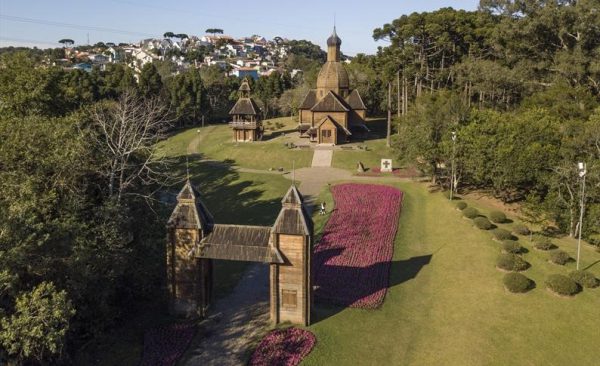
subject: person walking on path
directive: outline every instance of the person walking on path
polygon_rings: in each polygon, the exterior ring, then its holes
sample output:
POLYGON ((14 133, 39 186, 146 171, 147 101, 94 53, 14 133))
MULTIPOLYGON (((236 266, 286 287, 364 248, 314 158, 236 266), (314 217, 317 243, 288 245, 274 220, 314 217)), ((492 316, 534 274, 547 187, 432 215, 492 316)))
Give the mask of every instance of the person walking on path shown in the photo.
POLYGON ((324 202, 322 202, 320 206, 320 215, 325 215, 326 213, 326 203, 324 202))

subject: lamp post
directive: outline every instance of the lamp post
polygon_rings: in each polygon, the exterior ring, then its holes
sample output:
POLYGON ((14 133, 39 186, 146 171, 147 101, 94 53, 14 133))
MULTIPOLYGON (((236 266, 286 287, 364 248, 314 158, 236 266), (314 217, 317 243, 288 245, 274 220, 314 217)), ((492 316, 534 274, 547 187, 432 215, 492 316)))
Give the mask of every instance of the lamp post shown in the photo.
POLYGON ((455 159, 457 134, 456 131, 452 131, 453 150, 452 154, 451 171, 450 194, 449 198, 452 202, 453 198, 454 191, 455 185, 455 159))
POLYGON ((579 270, 580 266, 580 261, 581 241, 583 225, 584 206, 585 190, 585 179, 587 171, 586 167, 586 163, 582 162, 579 162, 577 168, 578 166, 578 174, 581 179, 581 186, 580 207, 579 230, 578 237, 577 258, 577 262, 576 269, 579 270))

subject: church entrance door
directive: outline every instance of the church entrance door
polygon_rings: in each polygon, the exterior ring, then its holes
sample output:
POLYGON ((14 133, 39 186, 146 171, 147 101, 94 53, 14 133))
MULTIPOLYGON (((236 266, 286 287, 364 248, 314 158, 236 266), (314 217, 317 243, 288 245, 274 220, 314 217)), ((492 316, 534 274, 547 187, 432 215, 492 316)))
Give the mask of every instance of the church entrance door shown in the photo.
POLYGON ((322 130, 321 133, 321 142, 319 143, 326 144, 332 144, 334 143, 333 139, 333 135, 331 130, 322 130))

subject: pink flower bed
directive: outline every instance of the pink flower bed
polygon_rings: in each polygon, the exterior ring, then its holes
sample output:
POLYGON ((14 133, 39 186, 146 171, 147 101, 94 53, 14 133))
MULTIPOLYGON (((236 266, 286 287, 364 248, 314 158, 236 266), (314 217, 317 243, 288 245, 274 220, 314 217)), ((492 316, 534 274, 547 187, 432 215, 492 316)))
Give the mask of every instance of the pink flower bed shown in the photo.
POLYGON ((316 299, 338 305, 360 308, 377 308, 382 304, 389 284, 389 273, 393 252, 394 239, 397 229, 403 194, 397 189, 390 186, 358 184, 341 184, 333 187, 332 191, 336 206, 324 229, 324 233, 319 244, 315 248, 313 258, 313 280, 316 287, 315 294, 316 299))
POLYGON ((170 366, 175 365, 178 359, 182 356, 195 334, 196 328, 194 324, 173 324, 157 328, 147 331, 144 338, 144 351, 141 366, 170 366))
POLYGON ((297 328, 289 328, 281 330, 275 330, 269 333, 261 342, 251 357, 249 364, 251 366, 294 366, 299 364, 305 356, 309 354, 313 348, 316 342, 316 338, 311 332, 297 328))

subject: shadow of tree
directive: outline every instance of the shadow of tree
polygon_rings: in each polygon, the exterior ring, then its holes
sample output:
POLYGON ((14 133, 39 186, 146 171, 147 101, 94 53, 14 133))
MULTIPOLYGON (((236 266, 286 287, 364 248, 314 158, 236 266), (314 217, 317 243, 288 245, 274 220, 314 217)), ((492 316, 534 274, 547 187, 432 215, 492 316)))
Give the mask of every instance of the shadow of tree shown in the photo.
MULTIPOLYGON (((214 217, 216 223, 227 224, 260 225, 272 225, 281 209, 280 198, 264 199, 265 190, 257 187, 261 184, 248 180, 243 180, 234 167, 235 161, 227 160, 221 162, 203 161, 200 153, 189 157, 177 157, 172 169, 173 174, 181 178, 181 182, 186 178, 188 168, 190 179, 201 193, 201 198, 214 217)), ((183 183, 179 183, 168 189, 166 193, 168 196, 167 200, 171 205, 175 204, 177 194, 183 183)))
POLYGON ((314 309, 313 322, 316 323, 336 314, 360 300, 370 297, 375 298, 383 295, 376 307, 380 306, 384 301, 387 289, 415 278, 424 266, 430 263, 433 254, 414 257, 404 260, 377 263, 365 267, 327 266, 327 259, 341 254, 343 249, 337 248, 320 253, 325 257, 314 260, 313 275, 315 289, 314 294, 316 305, 314 309), (333 287, 329 281, 322 281, 323 276, 334 276, 340 280, 333 287))

